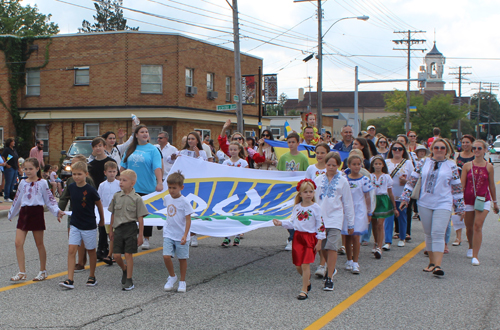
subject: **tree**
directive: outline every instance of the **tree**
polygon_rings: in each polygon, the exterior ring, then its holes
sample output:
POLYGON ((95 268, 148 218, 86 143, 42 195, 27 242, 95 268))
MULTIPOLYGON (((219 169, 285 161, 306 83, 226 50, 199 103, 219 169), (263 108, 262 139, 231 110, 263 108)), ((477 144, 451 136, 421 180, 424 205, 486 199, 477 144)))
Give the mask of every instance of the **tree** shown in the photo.
MULTIPOLYGON (((480 92, 480 123, 487 123, 488 119, 492 122, 500 122, 500 106, 496 95, 484 92, 480 92)), ((472 108, 470 114, 470 120, 472 124, 476 127, 477 123, 477 113, 479 95, 477 93, 472 96, 471 102, 472 108)), ((490 134, 494 137, 500 134, 500 125, 494 124, 490 126, 490 134)), ((480 137, 483 139, 487 139, 488 129, 486 124, 486 128, 484 131, 480 131, 480 137)), ((475 137, 475 128, 472 134, 475 137)))
POLYGON ((282 93, 278 98, 278 103, 274 105, 267 105, 266 108, 266 114, 264 115, 271 116, 283 116, 284 114, 284 104, 288 101, 288 97, 286 93, 282 93))
POLYGON ((11 1, 0 0, 0 34, 5 35, 15 35, 21 37, 29 37, 53 35, 58 33, 59 29, 57 24, 50 22, 51 14, 46 15, 39 13, 37 6, 32 7, 28 5, 24 7, 20 4, 21 0, 9 0, 11 1))
POLYGON ((136 30, 135 31, 139 30, 139 27, 130 27, 126 25, 127 21, 123 16, 123 11, 121 8, 123 4, 123 0, 102 0, 94 4, 97 14, 93 16, 96 23, 92 24, 86 20, 83 20, 82 24, 82 28, 79 28, 79 33, 89 33, 109 31, 136 30))

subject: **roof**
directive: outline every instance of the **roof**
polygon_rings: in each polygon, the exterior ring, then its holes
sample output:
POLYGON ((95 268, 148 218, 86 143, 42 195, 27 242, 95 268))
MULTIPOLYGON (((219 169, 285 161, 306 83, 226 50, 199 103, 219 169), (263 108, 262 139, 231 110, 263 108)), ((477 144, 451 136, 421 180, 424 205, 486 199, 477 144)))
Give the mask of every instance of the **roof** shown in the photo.
MULTIPOLYGON (((354 91, 349 91, 329 92, 323 91, 323 107, 327 108, 354 108, 354 91)), ((385 108, 384 94, 393 92, 393 90, 389 90, 387 91, 359 91, 358 98, 358 104, 359 108, 385 108)), ((309 102, 309 92, 306 92, 303 101, 299 101, 296 99, 288 99, 284 106, 285 110, 300 109, 307 109, 309 102)), ((454 98, 454 103, 458 103, 458 99, 455 90, 426 90, 423 95, 426 101, 427 101, 437 94, 450 95, 454 98)), ((317 92, 311 92, 311 108, 317 108, 317 92)), ((466 103, 465 97, 462 97, 462 103, 466 103)), ((411 93, 420 93, 417 91, 411 91, 411 93)))
POLYGON ((436 43, 435 41, 433 47, 430 52, 426 54, 426 56, 429 55, 436 55, 443 56, 443 54, 437 50, 436 43))

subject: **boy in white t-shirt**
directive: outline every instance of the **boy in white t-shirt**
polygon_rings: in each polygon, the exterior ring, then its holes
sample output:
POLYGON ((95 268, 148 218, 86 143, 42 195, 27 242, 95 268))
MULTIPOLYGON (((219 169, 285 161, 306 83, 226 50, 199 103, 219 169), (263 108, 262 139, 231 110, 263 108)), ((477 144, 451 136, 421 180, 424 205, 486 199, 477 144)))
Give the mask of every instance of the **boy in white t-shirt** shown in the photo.
MULTIPOLYGON (((106 180, 101 183, 98 188, 98 193, 101 198, 102 203, 104 209, 108 209, 111 202, 115 193, 121 191, 120 185, 120 181, 116 179, 118 168, 116 162, 112 161, 107 161, 104 165, 104 173, 106 180)), ((107 265, 112 265, 114 261, 113 258, 113 242, 110 238, 109 250, 108 254, 103 260, 107 265)), ((105 229, 107 234, 109 235, 110 229, 110 225, 105 225, 105 229)))
POLYGON ((184 176, 178 171, 169 175, 167 179, 169 194, 164 197, 164 205, 167 211, 166 216, 167 225, 163 229, 163 256, 165 265, 169 273, 168 279, 164 287, 164 291, 171 291, 174 285, 177 281, 177 277, 175 273, 173 264, 171 257, 175 254, 179 260, 180 268, 180 280, 177 291, 180 292, 186 292, 186 284, 185 280, 187 267, 187 260, 189 257, 189 244, 191 220, 191 215, 194 211, 191 205, 185 197, 181 195, 184 185, 184 176))

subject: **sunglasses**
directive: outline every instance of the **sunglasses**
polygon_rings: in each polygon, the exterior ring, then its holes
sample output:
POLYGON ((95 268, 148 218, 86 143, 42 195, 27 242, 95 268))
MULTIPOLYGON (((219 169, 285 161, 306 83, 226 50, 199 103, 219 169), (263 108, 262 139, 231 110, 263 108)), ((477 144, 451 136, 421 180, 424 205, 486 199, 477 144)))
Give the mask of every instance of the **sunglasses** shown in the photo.
POLYGON ((394 151, 401 151, 405 150, 401 147, 395 147, 391 149, 394 151))
POLYGON ((262 137, 268 137, 271 135, 267 134, 262 134, 262 137))
POLYGON ((416 137, 416 135, 409 135, 409 137, 416 137))
POLYGON ((243 140, 243 138, 241 137, 235 137, 234 136, 233 141, 236 140, 243 140))
POLYGON ((479 150, 479 151, 483 150, 483 147, 472 147, 472 150, 476 151, 474 150, 479 150))
POLYGON ((387 141, 379 141, 379 144, 383 143, 387 143, 387 141))
POLYGON ((433 149, 436 150, 446 150, 446 147, 444 146, 434 146, 433 149))

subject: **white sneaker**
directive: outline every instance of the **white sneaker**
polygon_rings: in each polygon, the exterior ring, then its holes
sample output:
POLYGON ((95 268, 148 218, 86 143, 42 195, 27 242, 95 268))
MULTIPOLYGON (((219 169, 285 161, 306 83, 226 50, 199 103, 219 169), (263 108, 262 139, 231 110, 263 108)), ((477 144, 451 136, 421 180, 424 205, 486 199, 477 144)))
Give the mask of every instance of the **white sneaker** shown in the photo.
POLYGON ((401 240, 400 240, 397 245, 399 247, 404 247, 405 245, 405 241, 401 240))
POLYGON ((13 202, 13 200, 9 198, 5 199, 4 198, 5 202, 13 202))
POLYGON ((287 241, 287 243, 285 247, 286 252, 287 251, 291 251, 292 249, 292 241, 287 241))
POLYGON ((196 235, 192 236, 191 236, 190 240, 190 244, 192 247, 196 247, 198 246, 198 242, 197 237, 196 235))
POLYGON ((319 265, 316 271, 315 270, 315 275, 319 277, 324 277, 326 272, 326 266, 319 265))
POLYGON ((359 264, 357 262, 353 262, 352 267, 352 274, 358 274, 360 273, 359 268, 359 264))
POLYGON ((476 258, 472 258, 472 265, 475 266, 479 266, 480 264, 479 260, 476 258))
POLYGON ((185 293, 186 291, 186 282, 184 281, 180 281, 178 287, 177 292, 180 292, 185 293))
POLYGON ((383 245, 382 248, 383 250, 388 251, 391 249, 391 245, 387 243, 383 245))
POLYGON ((170 276, 169 276, 167 281, 164 287, 164 291, 170 291, 172 290, 174 285, 177 281, 177 276, 172 277, 170 276))
POLYGON ((352 267, 353 261, 351 260, 347 260, 345 264, 345 270, 351 270, 353 269, 353 265, 352 267))
POLYGON ((468 249, 467 254, 467 258, 472 258, 473 256, 473 250, 472 249, 468 249))
POLYGON ((374 245, 371 251, 373 253, 375 253, 377 249, 377 244, 374 244, 374 245))
POLYGON ((143 243, 141 246, 141 249, 144 250, 149 250, 150 248, 149 240, 146 238, 144 238, 143 243))
POLYGON ((381 259, 382 254, 382 250, 380 248, 376 248, 376 250, 374 254, 375 258, 377 259, 381 259))

